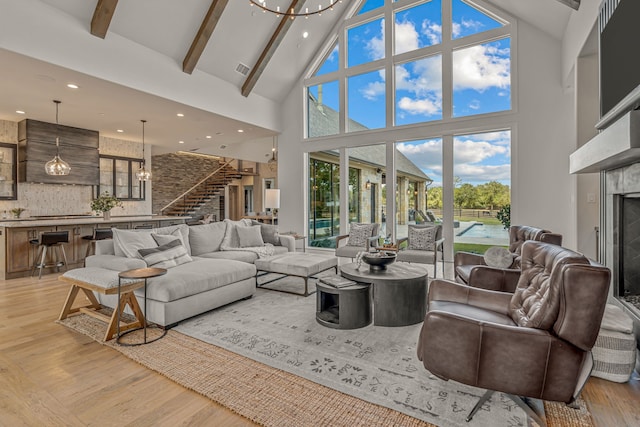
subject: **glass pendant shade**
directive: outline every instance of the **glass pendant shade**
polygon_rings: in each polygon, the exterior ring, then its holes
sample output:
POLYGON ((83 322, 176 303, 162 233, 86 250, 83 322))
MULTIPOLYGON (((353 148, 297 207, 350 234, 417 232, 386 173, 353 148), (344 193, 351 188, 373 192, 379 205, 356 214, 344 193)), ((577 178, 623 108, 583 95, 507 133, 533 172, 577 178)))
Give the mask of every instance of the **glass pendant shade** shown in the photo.
POLYGON ((68 163, 61 159, 59 155, 59 148, 58 125, 58 107, 61 101, 55 100, 53 101, 56 105, 56 153, 54 158, 45 164, 45 171, 48 175, 61 176, 69 175, 71 169, 68 163))
POLYGON ((145 169, 144 164, 143 165, 136 173, 136 178, 140 181, 147 181, 151 179, 151 172, 145 169))
POLYGON ((140 169, 136 173, 136 178, 140 181, 147 181, 151 179, 151 171, 145 168, 146 161, 145 156, 145 134, 144 132, 146 120, 141 120, 142 124, 142 134, 143 154, 142 165, 140 169))

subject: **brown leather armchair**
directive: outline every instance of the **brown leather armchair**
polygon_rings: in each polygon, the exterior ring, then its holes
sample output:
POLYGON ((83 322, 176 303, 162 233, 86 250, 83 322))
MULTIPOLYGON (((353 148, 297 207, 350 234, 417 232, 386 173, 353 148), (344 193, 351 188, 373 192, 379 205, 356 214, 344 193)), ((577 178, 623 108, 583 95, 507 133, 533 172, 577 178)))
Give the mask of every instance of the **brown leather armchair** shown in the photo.
POLYGON ((480 288, 513 293, 516 287, 520 274, 520 263, 521 247, 525 241, 531 240, 544 242, 562 246, 562 235, 538 228, 527 226, 516 225, 509 228, 509 250, 512 254, 513 262, 507 269, 487 266, 482 255, 465 252, 457 252, 454 257, 454 264, 455 280, 459 283, 480 288))
POLYGON ((495 390, 505 393, 535 419, 535 414, 519 396, 571 403, 577 398, 593 366, 591 351, 597 337, 607 298, 610 278, 610 269, 590 261, 582 255, 556 245, 528 240, 522 247, 522 272, 514 294, 469 287, 451 281, 435 280, 430 284, 428 299, 429 308, 419 337, 417 353, 425 368, 442 379, 449 379, 488 390, 468 416, 469 421, 495 390))

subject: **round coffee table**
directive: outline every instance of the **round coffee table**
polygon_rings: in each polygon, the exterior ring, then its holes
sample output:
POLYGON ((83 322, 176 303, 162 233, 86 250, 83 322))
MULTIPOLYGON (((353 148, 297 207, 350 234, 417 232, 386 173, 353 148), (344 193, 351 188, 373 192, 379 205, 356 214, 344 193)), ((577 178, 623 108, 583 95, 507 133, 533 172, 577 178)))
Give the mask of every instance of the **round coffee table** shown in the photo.
POLYGON ((412 325, 423 321, 426 313, 428 279, 427 270, 405 263, 396 263, 387 266, 387 270, 370 270, 368 266, 363 263, 359 270, 356 263, 347 264, 340 267, 341 275, 346 278, 361 283, 370 283, 373 287, 373 309, 374 325, 391 327, 412 325))
POLYGON ((163 268, 141 268, 124 271, 118 274, 119 278, 118 289, 118 301, 120 301, 120 291, 122 279, 137 280, 144 281, 144 309, 143 322, 144 338, 142 342, 136 343, 123 343, 119 340, 124 336, 141 328, 129 330, 121 334, 119 329, 120 321, 120 307, 115 308, 118 312, 117 321, 117 335, 116 342, 121 345, 130 346, 145 344, 156 341, 166 335, 166 330, 163 329, 162 333, 157 337, 151 340, 147 340, 147 322, 146 318, 147 306, 147 279, 160 276, 167 274, 167 270, 163 268))

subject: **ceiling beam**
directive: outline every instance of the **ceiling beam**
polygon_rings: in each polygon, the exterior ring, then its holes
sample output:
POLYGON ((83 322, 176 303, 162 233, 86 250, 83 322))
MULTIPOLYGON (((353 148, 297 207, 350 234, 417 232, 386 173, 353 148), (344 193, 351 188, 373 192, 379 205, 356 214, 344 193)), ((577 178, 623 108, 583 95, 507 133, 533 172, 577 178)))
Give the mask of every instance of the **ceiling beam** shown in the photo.
MULTIPOLYGON (((291 26, 294 20, 285 16, 283 16, 269 41, 261 54, 242 87, 241 94, 246 97, 250 94, 274 54, 291 26)), ((306 0, 293 0, 290 5, 286 10, 294 10, 294 13, 298 13, 301 9, 306 0)))
POLYGON ((557 0, 560 2, 576 10, 578 10, 580 5, 580 1, 582 0, 557 0))
POLYGON ((219 21, 224 10, 228 3, 228 0, 213 0, 209 9, 203 21, 197 34, 194 39, 188 52, 183 61, 183 72, 190 74, 192 73, 204 50, 216 26, 219 21))
POLYGON ((108 30, 110 23, 115 12, 118 0, 98 0, 91 23, 91 34, 104 39, 108 30))

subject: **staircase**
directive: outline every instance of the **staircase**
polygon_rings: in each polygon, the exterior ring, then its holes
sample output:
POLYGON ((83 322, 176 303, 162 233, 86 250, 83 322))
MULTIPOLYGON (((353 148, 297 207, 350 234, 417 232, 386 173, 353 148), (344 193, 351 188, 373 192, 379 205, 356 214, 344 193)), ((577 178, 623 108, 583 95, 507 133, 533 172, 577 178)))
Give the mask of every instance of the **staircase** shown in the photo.
MULTIPOLYGON (((243 174, 230 166, 231 161, 227 161, 212 173, 196 184, 184 193, 165 206, 161 211, 163 215, 179 216, 188 215, 193 215, 202 206, 213 199, 214 197, 223 195, 225 186, 234 180, 241 178, 243 174)), ((222 209, 224 209, 224 199, 222 196, 220 203, 222 209)))

